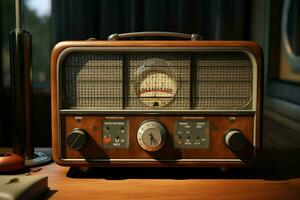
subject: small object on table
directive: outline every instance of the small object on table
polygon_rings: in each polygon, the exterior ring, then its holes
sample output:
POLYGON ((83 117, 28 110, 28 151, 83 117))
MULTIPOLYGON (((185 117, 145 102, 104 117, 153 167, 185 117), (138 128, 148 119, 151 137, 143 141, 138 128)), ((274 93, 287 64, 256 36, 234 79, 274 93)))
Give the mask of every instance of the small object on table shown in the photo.
POLYGON ((3 200, 33 200, 38 198, 45 193, 49 191, 48 184, 48 177, 46 176, 40 176, 34 175, 30 176, 22 175, 0 175, 0 199, 3 200))
POLYGON ((25 167, 24 160, 22 157, 16 154, 8 152, 0 152, 0 173, 5 172, 20 170, 24 168, 25 167))

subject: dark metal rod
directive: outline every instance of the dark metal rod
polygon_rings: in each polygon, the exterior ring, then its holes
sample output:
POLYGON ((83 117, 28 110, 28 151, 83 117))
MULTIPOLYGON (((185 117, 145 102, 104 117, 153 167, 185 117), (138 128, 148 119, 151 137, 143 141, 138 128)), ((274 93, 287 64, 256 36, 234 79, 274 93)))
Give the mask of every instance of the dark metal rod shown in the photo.
POLYGON ((128 89, 128 85, 130 80, 129 81, 128 73, 128 69, 126 65, 126 61, 125 56, 127 55, 123 54, 122 57, 122 80, 123 78, 122 83, 122 93, 123 91, 122 100, 122 105, 123 109, 127 106, 127 102, 128 92, 127 94, 128 89))
POLYGON ((13 151, 18 154, 22 156, 26 159, 32 159, 34 155, 31 132, 32 131, 31 114, 32 114, 31 109, 32 108, 31 103, 31 37, 30 33, 25 30, 23 26, 23 0, 15 0, 16 18, 16 29, 10 32, 10 54, 11 76, 11 86, 12 108, 12 120, 11 124, 12 136, 12 141, 13 151))
POLYGON ((190 108, 193 109, 195 105, 196 92, 196 88, 197 72, 197 68, 196 63, 195 54, 191 54, 190 61, 190 108))

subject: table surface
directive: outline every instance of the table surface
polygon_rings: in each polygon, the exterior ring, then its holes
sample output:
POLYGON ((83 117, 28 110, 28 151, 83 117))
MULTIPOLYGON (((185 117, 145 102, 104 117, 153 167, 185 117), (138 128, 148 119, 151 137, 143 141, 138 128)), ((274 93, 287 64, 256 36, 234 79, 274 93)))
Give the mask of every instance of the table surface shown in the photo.
POLYGON ((222 173, 219 169, 199 168, 192 168, 188 169, 180 168, 174 168, 170 169, 164 168, 141 168, 137 169, 125 168, 105 168, 93 169, 89 172, 84 174, 79 172, 74 169, 59 166, 54 163, 38 168, 33 168, 38 172, 32 172, 32 175, 39 174, 48 176, 50 191, 45 198, 56 199, 135 199, 219 199, 257 199, 270 199, 274 200, 279 199, 284 199, 288 200, 293 199, 300 199, 300 177, 299 168, 292 167, 284 173, 280 166, 272 167, 272 173, 266 173, 262 175, 252 169, 231 169, 226 173, 222 173))

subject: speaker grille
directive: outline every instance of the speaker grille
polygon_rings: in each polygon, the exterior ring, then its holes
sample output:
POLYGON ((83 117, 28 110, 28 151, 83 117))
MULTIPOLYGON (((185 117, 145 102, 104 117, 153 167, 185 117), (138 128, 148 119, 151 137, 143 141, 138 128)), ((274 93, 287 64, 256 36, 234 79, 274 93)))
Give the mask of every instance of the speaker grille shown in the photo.
MULTIPOLYGON (((252 98, 253 72, 252 63, 247 54, 240 52, 199 52, 195 53, 181 52, 137 52, 133 53, 103 52, 74 52, 67 55, 63 60, 61 69, 62 109, 69 109, 128 110, 243 110, 248 110, 252 108, 252 98), (138 74, 143 69, 152 71, 166 73, 176 84, 176 92, 174 96, 169 95, 157 97, 140 97, 138 91, 139 85, 146 77, 138 74), (146 102, 151 102, 151 98, 156 103, 155 101, 162 102, 171 101, 162 106, 151 106, 146 102)), ((150 89, 158 83, 151 83, 150 89)))
POLYGON ((122 97, 123 99, 122 80, 122 57, 120 54, 104 53, 99 54, 95 53, 78 53, 71 53, 65 60, 63 69, 64 87, 64 107, 69 108, 87 108, 91 109, 95 108, 106 109, 122 109, 122 97))
POLYGON ((195 109, 215 109, 217 110, 222 109, 242 109, 251 108, 252 84, 252 71, 251 62, 246 54, 242 53, 226 52, 217 52, 213 53, 204 53, 197 55, 196 59, 197 73, 197 79, 195 101, 195 109))

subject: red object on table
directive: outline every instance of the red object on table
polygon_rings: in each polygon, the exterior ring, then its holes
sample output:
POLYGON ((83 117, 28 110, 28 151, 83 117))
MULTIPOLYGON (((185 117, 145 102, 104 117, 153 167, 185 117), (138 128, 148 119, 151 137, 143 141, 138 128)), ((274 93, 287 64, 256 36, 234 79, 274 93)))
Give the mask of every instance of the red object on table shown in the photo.
POLYGON ((19 170, 23 169, 25 166, 24 159, 20 156, 16 154, 8 152, 0 152, 0 173, 3 172, 5 172, 19 170))

